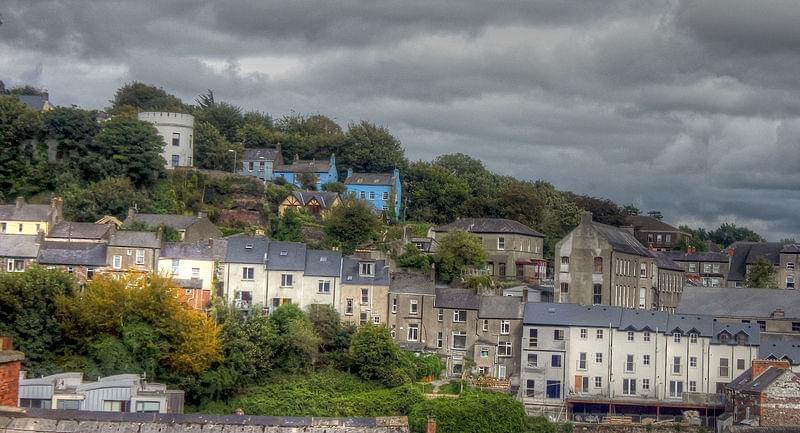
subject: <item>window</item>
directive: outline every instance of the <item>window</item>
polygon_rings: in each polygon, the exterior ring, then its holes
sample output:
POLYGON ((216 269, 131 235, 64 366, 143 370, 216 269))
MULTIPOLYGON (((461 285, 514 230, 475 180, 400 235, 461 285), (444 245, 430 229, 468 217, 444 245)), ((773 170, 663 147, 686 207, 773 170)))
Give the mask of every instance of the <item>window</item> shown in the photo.
POLYGON ((681 335, 680 333, 676 333, 672 335, 675 343, 680 343, 681 341, 681 335))
POLYGON ((143 413, 158 413, 160 410, 160 403, 156 401, 137 401, 136 404, 136 412, 143 413))
POLYGON ((361 291, 361 304, 364 305, 368 305, 369 303, 369 289, 367 288, 362 288, 361 291))
POLYGON ((643 357, 643 365, 647 365, 646 366, 650 365, 650 355, 648 354, 644 354, 643 357))
POLYGON ((643 334, 643 341, 647 342, 651 341, 651 334, 649 331, 645 331, 643 334))
POLYGON ((562 367, 562 356, 557 354, 553 354, 552 356, 551 354, 551 367, 555 367, 558 368, 562 367))
POLYGON ((88 266, 86 269, 86 276, 89 280, 93 279, 95 271, 94 267, 88 266))
POLYGON ((502 335, 506 335, 510 334, 510 327, 511 323, 510 320, 501 320, 500 325, 500 334, 502 335))
POLYGON ((786 277, 786 288, 789 289, 794 289, 795 287, 795 277, 790 275, 786 277))
POLYGON ((603 339, 604 337, 604 330, 600 329, 599 329, 597 330, 596 331, 596 339, 603 339))
POLYGON ((502 342, 498 343, 498 356, 501 357, 511 357, 512 355, 512 343, 510 342, 502 342))
POLYGON ((265 163, 264 161, 260 161, 259 164, 259 171, 262 172, 265 170, 265 163))
POLYGON ((418 301, 413 299, 409 301, 411 302, 410 303, 409 308, 410 314, 418 314, 418 301))
POLYGON ((569 272, 569 257, 567 256, 562 256, 560 259, 560 272, 569 272))
POLYGON ((179 166, 180 156, 178 155, 172 155, 171 158, 171 165, 172 167, 176 167, 179 166))
POLYGON ((497 239, 497 249, 500 250, 504 250, 505 248, 505 237, 501 236, 500 235, 497 239))
POLYGON ((368 313, 366 312, 360 312, 359 316, 359 320, 360 324, 364 324, 367 323, 368 319, 368 313))
POLYGON ((669 396, 673 398, 680 397, 682 396, 683 392, 683 382, 681 381, 670 381, 669 388, 669 396))
POLYGON ((248 171, 252 172, 254 169, 254 163, 255 162, 251 161, 249 162, 248 163, 248 171))
POLYGON ((441 308, 437 310, 437 321, 439 322, 443 322, 443 318, 444 314, 443 313, 443 308, 442 310, 441 308))
POLYGON ((680 374, 681 372, 681 357, 675 356, 677 357, 673 357, 672 372, 674 374, 680 374))
POLYGON ((587 369, 587 353, 583 352, 579 353, 578 369, 583 370, 587 369))
POLYGON ((646 278, 647 276, 647 268, 646 263, 641 263, 640 266, 640 277, 642 278, 646 278))
POLYGON ((603 353, 598 353, 600 352, 596 353, 596 357, 595 362, 599 364, 601 364, 603 361, 603 353))
POLYGON ((483 320, 482 328, 483 332, 488 332, 489 330, 489 320, 483 320))
POLYGON ((465 310, 457 310, 453 311, 453 322, 462 323, 466 322, 467 318, 467 311, 465 310))
POLYGON ((703 273, 711 273, 712 271, 712 267, 710 263, 704 263, 703 266, 703 273))
POLYGON ((636 379, 631 379, 625 378, 627 379, 623 379, 623 394, 626 395, 635 395, 636 393, 636 379))
POLYGON ((789 270, 794 270, 795 268, 795 263, 793 262, 787 262, 786 265, 786 269, 789 270))
POLYGON ((145 251, 141 249, 137 249, 136 252, 136 257, 135 261, 136 265, 144 265, 145 261, 145 251))
POLYGON ((175 146, 179 146, 180 144, 180 133, 179 133, 176 132, 172 134, 172 145, 175 146))
POLYGON ((800 332, 800 322, 792 322, 791 324, 791 328, 792 332, 800 332))
POLYGON ((281 287, 289 287, 293 286, 293 275, 291 274, 282 274, 281 277, 281 287))
POLYGON ((601 305, 602 303, 602 285, 600 284, 594 284, 593 287, 593 304, 596 305, 601 305))
POLYGON ((385 200, 389 200, 389 192, 383 192, 382 194, 382 198, 385 202, 385 200))
POLYGON ((376 195, 374 191, 370 191, 369 194, 369 200, 375 200, 376 195))
POLYGON ((697 391, 697 386, 696 381, 689 381, 688 391, 692 393, 698 392, 697 391))
POLYGON ((24 260, 18 259, 8 259, 7 264, 7 271, 10 272, 22 272, 24 269, 24 260))
POLYGON ((649 391, 650 389, 650 380, 648 379, 642 379, 641 387, 643 391, 649 391))
POLYGON ((506 264, 505 262, 501 262, 499 263, 498 264, 498 276, 503 277, 505 277, 507 272, 506 269, 506 264))
POLYGON ((57 400, 57 409, 64 410, 80 410, 81 400, 57 400))
POLYGON ((35 231, 38 233, 41 229, 41 224, 37 223, 35 225, 35 231))
POLYGON ((662 243, 663 238, 661 234, 657 234, 656 237, 656 243, 662 243))
POLYGON ((107 412, 125 412, 127 402, 123 401, 115 400, 103 400, 103 406, 102 411, 107 412))
POLYGON ((436 343, 436 347, 438 348, 442 348, 443 346, 443 332, 438 332, 437 334, 436 343))
POLYGON ((665 242, 667 243, 671 243, 671 234, 666 234, 665 237, 665 242))
POLYGON ((689 263, 688 266, 688 272, 692 273, 696 273, 697 271, 697 264, 695 263, 689 263))
POLYGON ((121 269, 122 267, 122 256, 118 255, 114 255, 112 261, 112 267, 115 269, 121 269))
POLYGON ((635 335, 633 331, 628 331, 627 334, 627 341, 634 341, 634 335, 635 335))
POLYGON ((535 368, 538 367, 538 354, 533 353, 529 353, 527 356, 527 366, 531 368, 535 368))
POLYGON ((417 324, 410 324, 408 325, 408 329, 407 340, 410 341, 418 341, 419 335, 419 325, 417 324))
POLYGON ((22 233, 23 231, 23 224, 20 223, 18 226, 18 232, 22 233))
POLYGON ((564 331, 560 329, 556 329, 555 331, 554 329, 554 334, 553 339, 556 341, 563 341, 564 339, 564 331))
POLYGON ((712 264, 712 273, 717 274, 721 273, 720 272, 720 265, 719 263, 716 263, 712 264))
POLYGON ((20 398, 19 406, 23 408, 33 408, 50 409, 52 403, 51 399, 38 399, 20 398))
POLYGON ((690 336, 690 343, 695 344, 697 343, 697 339, 698 337, 696 333, 690 333, 689 338, 690 336))
POLYGON ((391 312, 394 314, 398 313, 397 312, 397 308, 398 302, 397 298, 393 298, 392 301, 391 308, 391 312))
POLYGON ((351 315, 353 314, 353 310, 354 302, 352 298, 348 298, 347 300, 346 298, 346 305, 345 314, 347 315, 351 315))
POLYGON ((595 257, 594 260, 594 273, 597 273, 602 274, 603 272, 603 258, 601 257, 595 257))
POLYGON ((728 377, 729 375, 729 359, 727 358, 720 358, 719 361, 719 376, 722 377, 728 377))
POLYGON ((74 273, 74 269, 75 270, 73 266, 67 266, 67 272, 70 274, 74 273))
POLYGON ((759 326, 760 330, 761 331, 766 331, 766 321, 758 320, 756 321, 759 326))
POLYGON ((654 238, 653 234, 652 233, 648 233, 647 237, 648 241, 649 242, 653 242, 654 238))
POLYGON ((529 329, 529 347, 538 347, 538 329, 529 329))
POLYGON ((601 388, 602 386, 602 377, 600 376, 595 376, 594 381, 594 386, 597 388, 601 388))
POLYGON ((363 276, 374 276, 374 263, 368 262, 363 262, 361 263, 360 264, 360 275, 363 276))
POLYGON ((330 293, 330 280, 318 280, 318 292, 326 294, 330 293))
POLYGON ((634 360, 634 355, 632 354, 627 354, 626 356, 626 360, 624 368, 625 368, 624 372, 634 372, 635 367, 634 360))
POLYGON ((640 288, 639 295, 639 303, 638 308, 642 309, 646 308, 646 297, 647 289, 645 288, 640 288))
POLYGON ((526 397, 534 397, 535 395, 535 390, 534 392, 535 386, 535 381, 533 380, 528 379, 527 381, 526 379, 526 397))
POLYGON ((546 392, 547 398, 556 399, 561 399, 561 381, 555 380, 546 380, 546 392))
POLYGON ((465 349, 466 347, 466 342, 467 338, 466 336, 466 332, 462 331, 458 332, 453 332, 453 348, 456 349, 465 349))
POLYGON ((243 267, 242 270, 242 279, 245 280, 253 280, 254 278, 254 268, 252 267, 243 267))
POLYGON ((0 232, 5 233, 7 232, 7 223, 3 222, 5 223, 0 223, 0 232))
POLYGON ((580 331, 580 338, 586 340, 588 336, 588 330, 585 328, 581 328, 580 331))
POLYGON ((373 316, 373 324, 380 324, 380 316, 373 316))
POLYGON ((576 391, 579 392, 584 392, 588 391, 589 385, 589 377, 587 376, 576 376, 576 391))
POLYGON ((737 370, 744 370, 746 365, 745 360, 746 359, 737 359, 737 370))
POLYGON ((694 368, 698 367, 697 366, 697 357, 693 356, 689 358, 689 367, 694 368))
POLYGON ((200 268, 191 268, 191 278, 196 279, 200 278, 200 268))

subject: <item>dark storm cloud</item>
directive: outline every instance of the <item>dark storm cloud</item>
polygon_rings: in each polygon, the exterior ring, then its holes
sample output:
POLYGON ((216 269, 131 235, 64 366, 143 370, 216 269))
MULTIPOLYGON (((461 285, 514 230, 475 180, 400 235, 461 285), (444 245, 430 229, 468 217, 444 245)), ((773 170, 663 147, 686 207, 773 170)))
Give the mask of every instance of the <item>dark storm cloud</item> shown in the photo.
POLYGON ((0 28, 0 72, 7 84, 26 82, 48 88, 57 103, 104 107, 122 81, 139 80, 157 84, 189 101, 210 87, 220 98, 280 116, 291 111, 328 114, 342 124, 364 118, 386 125, 402 140, 411 159, 429 159, 443 153, 460 151, 482 159, 492 170, 525 178, 549 180, 562 189, 608 197, 620 203, 661 210, 671 223, 713 226, 725 221, 749 225, 774 239, 800 235, 800 222, 795 216, 800 204, 800 85, 800 3, 793 1, 708 0, 704 1, 508 1, 500 3, 468 0, 367 2, 351 0, 311 1, 37 1, 12 0, 0 7, 5 22, 0 28))

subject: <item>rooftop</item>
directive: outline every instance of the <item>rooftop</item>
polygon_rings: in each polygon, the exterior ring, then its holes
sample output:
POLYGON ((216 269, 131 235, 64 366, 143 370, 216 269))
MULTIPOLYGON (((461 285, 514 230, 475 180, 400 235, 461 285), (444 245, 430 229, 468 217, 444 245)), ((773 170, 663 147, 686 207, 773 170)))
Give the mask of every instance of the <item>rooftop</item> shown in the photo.
POLYGON ((267 253, 269 240, 264 236, 250 236, 239 234, 224 238, 227 242, 227 250, 224 261, 230 263, 264 264, 267 257, 267 253))
POLYGON ((520 297, 510 296, 480 296, 480 308, 478 313, 478 317, 484 319, 522 319, 523 315, 523 308, 524 304, 520 297))
POLYGON ((280 148, 245 148, 243 159, 246 161, 251 160, 258 160, 262 159, 272 161, 278 161, 282 162, 281 152, 280 148))
POLYGON ((434 308, 456 309, 471 310, 479 310, 481 303, 481 297, 477 294, 475 290, 458 288, 436 288, 435 293, 434 308))
POLYGON ((337 277, 341 275, 342 255, 341 251, 317 250, 310 249, 306 251, 305 275, 314 276, 322 276, 337 277))
POLYGON ((305 269, 306 257, 306 245, 302 243, 292 242, 270 241, 268 246, 267 261, 267 268, 271 270, 301 271, 305 269))
POLYGON ((111 237, 109 243, 110 246, 132 247, 151 248, 156 249, 161 247, 161 242, 160 238, 156 232, 124 230, 115 232, 111 237))
POLYGON ((107 225, 90 223, 72 222, 62 222, 53 226, 47 234, 47 239, 72 239, 95 240, 106 239, 112 229, 112 225, 107 225))
POLYGON ((19 198, 16 203, 10 204, 0 204, 0 220, 9 221, 48 221, 52 208, 50 204, 30 204, 19 198))
POLYGON ((202 260, 209 261, 214 259, 213 249, 209 247, 207 243, 193 243, 171 242, 164 242, 161 248, 160 258, 202 260))
POLYGON ((517 221, 500 218, 461 218, 449 224, 433 228, 435 232, 446 232, 455 229, 460 229, 475 233, 500 233, 519 234, 529 236, 540 237, 544 238, 544 235, 517 221))
POLYGON ((38 236, 34 235, 0 234, 0 257, 34 258, 37 257, 39 249, 38 236))
POLYGON ((395 183, 394 173, 353 173, 349 176, 348 176, 344 183, 348 185, 376 185, 393 186, 395 183))
POLYGON ((37 259, 37 262, 44 265, 72 265, 95 266, 105 266, 107 263, 107 247, 104 243, 88 242, 58 242, 46 241, 41 245, 37 259))
POLYGON ((691 253, 679 251, 670 251, 668 252, 664 252, 670 259, 676 262, 712 262, 727 263, 730 257, 724 252, 713 252, 709 251, 703 252, 695 252, 691 253))
POLYGON ((684 270, 682 266, 671 259, 669 255, 663 252, 651 252, 651 254, 655 259, 656 266, 661 269, 680 271, 684 270))
POLYGON ((344 257, 342 264, 342 283, 354 285, 364 284, 388 286, 390 281, 389 274, 389 268, 384 260, 368 260, 356 257, 344 257), (362 262, 374 262, 374 276, 360 274, 359 264, 362 262))
POLYGON ((730 268, 728 276, 728 281, 743 281, 746 276, 746 266, 755 263, 760 256, 775 265, 780 265, 780 251, 784 248, 784 244, 779 242, 736 242, 730 247, 734 249, 730 262, 730 268))
POLYGON ((800 318, 800 291, 779 289, 726 288, 718 287, 685 287, 676 310, 680 313, 699 313, 722 317, 744 317, 771 318, 775 312, 783 313, 784 318, 800 318))
POLYGON ((202 217, 189 215, 165 214, 156 214, 136 213, 127 217, 124 222, 126 224, 130 224, 133 222, 141 222, 151 227, 167 226, 172 227, 178 230, 184 230, 186 229, 198 221, 202 217))
POLYGON ((626 218, 626 223, 634 227, 635 230, 649 232, 681 232, 681 230, 658 219, 650 216, 642 215, 631 215, 626 218))
POLYGON ((389 292, 394 293, 428 295, 435 295, 435 284, 428 274, 419 272, 396 272, 391 275, 390 287, 389 292))
POLYGON ((590 222, 591 225, 598 233, 602 237, 609 243, 614 250, 628 254, 651 257, 651 252, 638 241, 629 231, 625 229, 603 224, 596 222, 590 222))
POLYGON ((292 191, 291 195, 297 199, 302 205, 308 205, 309 202, 315 198, 322 208, 326 209, 331 206, 339 195, 338 193, 334 192, 299 191, 292 191))

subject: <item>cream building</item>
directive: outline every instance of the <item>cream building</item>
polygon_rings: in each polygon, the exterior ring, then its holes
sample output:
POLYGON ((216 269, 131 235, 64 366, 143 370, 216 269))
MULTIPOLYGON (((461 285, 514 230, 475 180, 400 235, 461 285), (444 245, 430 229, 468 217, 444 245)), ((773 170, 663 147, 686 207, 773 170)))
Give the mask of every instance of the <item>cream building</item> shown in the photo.
POLYGON ((63 221, 62 206, 62 200, 58 197, 53 198, 49 204, 28 204, 23 197, 18 197, 14 204, 8 204, 0 205, 0 234, 37 235, 41 230, 46 234, 53 225, 63 221))
POLYGON ((194 118, 191 114, 163 112, 142 112, 137 115, 139 120, 153 124, 164 142, 164 147, 161 154, 165 161, 165 168, 170 169, 178 167, 192 167, 194 162, 193 158, 194 152, 193 141, 194 118))
POLYGON ((386 323, 388 314, 389 268, 385 260, 373 260, 368 258, 352 257, 344 257, 342 263, 342 271, 341 294, 337 307, 344 321, 356 324, 371 322, 375 324, 386 323))

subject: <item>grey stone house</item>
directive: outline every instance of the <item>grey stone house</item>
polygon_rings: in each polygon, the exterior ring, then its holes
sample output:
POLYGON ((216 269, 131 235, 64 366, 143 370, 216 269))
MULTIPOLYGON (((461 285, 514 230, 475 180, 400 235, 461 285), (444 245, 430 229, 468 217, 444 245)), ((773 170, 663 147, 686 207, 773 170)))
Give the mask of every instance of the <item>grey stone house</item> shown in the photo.
POLYGON ((473 359, 476 365, 477 374, 510 380, 512 394, 519 386, 520 358, 522 339, 522 323, 524 303, 522 297, 502 296, 481 296, 478 316, 477 339, 473 354, 473 359))
POLYGON ((543 258, 543 249, 544 235, 516 221, 498 218, 461 218, 447 225, 431 228, 427 237, 437 240, 450 230, 459 229, 478 235, 482 239, 484 248, 488 255, 488 273, 498 279, 516 279, 522 281, 534 282, 546 278, 547 263, 543 258))
POLYGON ((242 156, 241 163, 238 169, 238 174, 245 176, 252 176, 264 181, 272 180, 273 176, 273 170, 276 165, 283 165, 283 159, 281 149, 281 145, 277 144, 275 148, 247 148, 242 156))
POLYGON ((730 248, 732 252, 727 280, 727 287, 743 287, 745 282, 748 270, 759 258, 763 258, 774 266, 774 285, 779 288, 794 289, 798 287, 798 279, 800 275, 798 271, 798 262, 800 258, 800 244, 784 244, 780 242, 736 242, 730 248))
POLYGON ((116 230, 112 224, 107 225, 88 223, 61 222, 51 228, 40 247, 37 262, 44 266, 62 269, 69 273, 73 273, 81 286, 93 278, 97 270, 105 269, 108 265, 108 244, 109 240, 116 230))
POLYGON ((129 225, 135 223, 141 223, 153 228, 164 226, 173 228, 180 233, 180 241, 185 242, 204 242, 210 239, 222 238, 222 233, 204 214, 200 213, 196 216, 167 214, 150 214, 138 213, 134 208, 128 210, 128 215, 123 224, 129 225))
POLYGON ((478 339, 477 324, 480 305, 480 297, 474 290, 453 288, 437 288, 435 292, 435 297, 432 310, 428 315, 435 316, 436 320, 432 327, 434 331, 428 341, 428 346, 433 348, 447 363, 447 375, 453 377, 461 377, 467 370, 468 360, 474 361, 475 345, 478 339))
POLYGON ((387 317, 387 324, 392 335, 401 347, 410 350, 435 352, 437 344, 435 340, 439 328, 437 317, 434 312, 435 286, 429 275, 415 272, 397 272, 390 275, 388 300, 389 310, 387 317))
POLYGON ((685 276, 684 267, 671 259, 667 252, 653 252, 656 269, 653 276, 653 280, 654 300, 655 308, 661 311, 674 312, 677 306, 683 291, 685 276))
POLYGON ((633 228, 634 236, 643 246, 656 251, 670 251, 676 249, 683 241, 691 239, 691 235, 654 217, 641 215, 633 215, 626 218, 626 223, 633 228))
POLYGON ((595 222, 591 220, 591 213, 586 212, 582 217, 580 224, 555 245, 555 293, 554 297, 556 302, 592 305, 608 305, 649 309, 656 306, 652 280, 655 268, 655 260, 650 251, 638 242, 631 231, 595 222))
POLYGON ((39 251, 39 247, 43 237, 39 235, 30 235, 0 234, 0 265, 0 272, 23 272, 34 263, 39 251))
POLYGON ((698 252, 691 249, 687 252, 677 251, 666 252, 669 258, 682 266, 685 272, 687 283, 697 286, 712 287, 727 287, 727 276, 730 270, 729 261, 730 258, 726 252, 698 252))
POLYGON ((112 271, 125 271, 132 270, 148 272, 152 272, 157 271, 161 245, 160 231, 153 232, 135 231, 117 231, 109 237, 107 252, 107 261, 108 265, 112 271))

